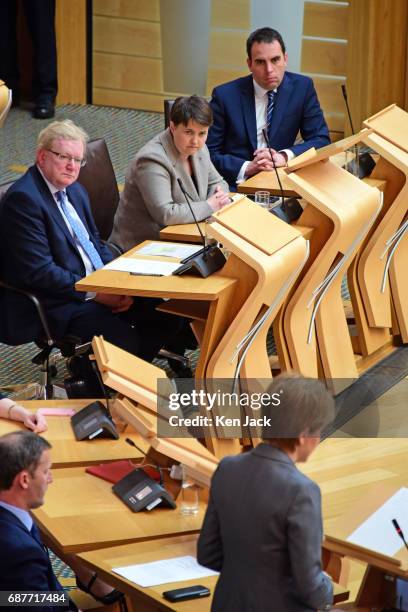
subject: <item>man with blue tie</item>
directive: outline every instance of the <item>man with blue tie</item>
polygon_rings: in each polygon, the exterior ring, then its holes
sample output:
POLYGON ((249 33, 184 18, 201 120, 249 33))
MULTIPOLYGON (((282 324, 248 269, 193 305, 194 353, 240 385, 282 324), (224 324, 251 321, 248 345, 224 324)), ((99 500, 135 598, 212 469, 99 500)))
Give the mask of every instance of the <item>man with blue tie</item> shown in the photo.
POLYGON ((252 74, 213 88, 211 104, 215 121, 210 129, 207 144, 213 164, 233 189, 242 181, 263 170, 274 170, 263 132, 266 129, 276 167, 285 166, 290 159, 312 147, 319 148, 330 143, 329 134, 312 80, 308 77, 286 71, 287 55, 284 42, 278 31, 266 26, 253 32, 247 40, 247 65, 252 74), (294 145, 299 131, 303 141, 294 145))
MULTIPOLYGON (((42 541, 40 532, 31 515, 30 511, 43 505, 48 485, 52 483, 50 445, 48 441, 32 432, 18 431, 0 436, 0 591, 14 591, 20 593, 24 591, 35 591, 45 593, 55 593, 41 604, 41 599, 34 609, 46 612, 56 612, 60 610, 77 610, 76 605, 69 601, 56 577, 54 573, 47 549, 42 541)), ((83 564, 75 555, 69 554, 62 556, 59 551, 55 551, 75 571, 78 587, 93 595, 95 599, 108 606, 122 598, 122 594, 103 581, 83 564)), ((32 607, 24 606, 18 610, 32 610, 32 607)))
MULTIPOLYGON (((112 260, 113 256, 108 247, 101 241, 93 219, 86 190, 76 181, 84 161, 87 134, 70 120, 53 122, 40 132, 37 146, 36 163, 8 190, 1 204, 0 215, 0 277, 7 283, 34 292, 42 303, 48 316, 52 333, 57 340, 67 334, 79 337, 85 343, 95 335, 103 335, 105 339, 130 352, 150 361, 165 343, 177 334, 182 324, 182 319, 155 311, 155 301, 142 298, 134 299, 128 295, 88 294, 75 291, 75 282, 112 260)), ((13 292, 4 291, 2 298, 4 327, 12 330, 13 343, 18 343, 18 330, 20 326, 31 327, 33 340, 41 334, 38 320, 26 298, 13 292)))

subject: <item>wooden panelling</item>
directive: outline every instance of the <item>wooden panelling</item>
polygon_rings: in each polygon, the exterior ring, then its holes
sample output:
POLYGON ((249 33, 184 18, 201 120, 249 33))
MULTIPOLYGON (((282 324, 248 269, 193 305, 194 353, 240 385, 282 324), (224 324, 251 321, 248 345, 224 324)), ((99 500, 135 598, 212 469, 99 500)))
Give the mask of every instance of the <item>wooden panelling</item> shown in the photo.
POLYGON ((209 64, 211 68, 215 66, 224 66, 230 68, 235 68, 239 69, 246 65, 246 52, 245 48, 247 36, 247 33, 238 31, 226 32, 220 32, 214 31, 210 33, 210 41, 209 64))
POLYGON ((326 75, 343 76, 346 74, 347 45, 343 43, 330 42, 315 40, 311 40, 305 39, 302 44, 302 57, 301 68, 302 72, 311 73, 318 73, 326 75))
POLYGON ((341 90, 341 85, 345 83, 345 79, 335 79, 314 77, 313 79, 321 106, 327 111, 333 111, 337 112, 344 109, 344 102, 341 90))
POLYGON ((211 28, 221 28, 244 29, 249 32, 251 26, 250 21, 250 0, 213 0, 211 8, 211 28))
POLYGON ((340 112, 336 113, 337 112, 323 112, 330 131, 339 132, 343 132, 344 128, 345 114, 340 112))
POLYGON ((100 15, 152 21, 160 22, 160 11, 159 0, 93 0, 93 15, 100 15))
POLYGON ((163 90, 162 74, 162 59, 145 58, 95 52, 93 56, 93 81, 94 87, 99 88, 121 89, 133 91, 154 92, 158 92, 163 90))
POLYGON ((407 74, 407 63, 408 3, 404 0, 350 0, 350 9, 349 49, 347 69, 347 78, 348 96, 355 128, 360 129, 363 120, 392 103, 396 103, 403 108, 407 108, 405 97, 407 74))
POLYGON ((86 104, 86 3, 82 0, 71 0, 67 2, 60 0, 56 4, 56 15, 55 22, 56 26, 57 48, 58 78, 58 89, 57 104, 71 103, 86 104))
POLYGON ((125 108, 133 108, 150 111, 163 112, 163 100, 170 96, 163 94, 150 94, 131 92, 120 90, 114 90, 94 88, 93 93, 93 100, 94 104, 125 108))
POLYGON ((93 47, 94 51, 99 51, 131 55, 160 58, 161 54, 160 24, 150 22, 94 16, 93 21, 93 37, 94 35, 93 47))
POLYGON ((342 5, 325 4, 313 2, 305 2, 304 9, 303 36, 313 36, 327 38, 335 38, 346 39, 348 34, 348 5, 342 5))
POLYGON ((209 68, 208 72, 207 89, 207 95, 210 95, 214 87, 218 85, 240 77, 242 76, 246 76, 249 72, 247 68, 243 67, 242 69, 212 68, 209 68))

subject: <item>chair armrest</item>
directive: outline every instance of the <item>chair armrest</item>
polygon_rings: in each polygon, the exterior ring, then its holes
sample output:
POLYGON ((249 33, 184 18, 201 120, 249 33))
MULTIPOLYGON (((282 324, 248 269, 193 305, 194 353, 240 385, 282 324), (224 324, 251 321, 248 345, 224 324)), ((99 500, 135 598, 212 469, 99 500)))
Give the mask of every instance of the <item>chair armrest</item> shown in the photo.
POLYGON ((8 284, 0 280, 0 288, 1 288, 18 293, 24 296, 31 301, 35 308, 39 317, 41 324, 43 328, 46 339, 48 345, 52 345, 54 342, 51 335, 46 314, 44 309, 41 303, 37 297, 32 293, 28 291, 8 284))

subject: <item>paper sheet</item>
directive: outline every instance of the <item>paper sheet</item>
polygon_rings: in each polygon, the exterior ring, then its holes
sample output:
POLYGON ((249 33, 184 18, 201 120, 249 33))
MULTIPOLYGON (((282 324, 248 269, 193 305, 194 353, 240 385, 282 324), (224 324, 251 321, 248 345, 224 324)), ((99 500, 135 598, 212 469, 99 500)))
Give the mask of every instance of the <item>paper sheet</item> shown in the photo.
POLYGON ((404 545, 402 540, 398 535, 392 523, 392 519, 396 519, 406 539, 408 540, 408 488, 405 487, 400 489, 351 534, 347 539, 347 541, 389 556, 393 556, 404 545))
POLYGON ((197 579, 205 577, 218 575, 218 572, 213 571, 198 564, 197 560, 192 556, 182 556, 143 564, 114 568, 113 571, 132 582, 144 587, 154 586, 167 583, 197 579))
POLYGON ((137 255, 162 256, 183 259, 190 256, 203 249, 203 245, 195 245, 179 243, 170 243, 154 241, 146 245, 137 251, 137 255))
POLYGON ((175 263, 171 262, 156 261, 145 259, 140 259, 121 257, 107 264, 104 268, 106 270, 113 270, 127 272, 137 275, 156 276, 170 276, 180 265, 179 261, 175 263))

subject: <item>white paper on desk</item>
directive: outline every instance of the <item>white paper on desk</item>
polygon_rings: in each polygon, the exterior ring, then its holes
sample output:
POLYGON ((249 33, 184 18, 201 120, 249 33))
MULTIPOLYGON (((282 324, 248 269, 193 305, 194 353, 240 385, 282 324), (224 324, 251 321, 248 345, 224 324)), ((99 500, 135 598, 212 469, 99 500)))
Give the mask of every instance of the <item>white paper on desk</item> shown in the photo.
POLYGON ((114 568, 113 571, 130 581, 135 583, 143 587, 149 587, 167 583, 198 579, 205 577, 218 575, 218 572, 213 571, 200 565, 193 556, 182 556, 143 564, 114 568))
POLYGON ((203 249, 203 245, 192 245, 180 243, 169 243, 158 241, 154 241, 137 250, 137 255, 173 257, 173 258, 184 259, 203 249))
POLYGON ((171 262, 156 261, 145 259, 138 259, 126 257, 121 257, 116 259, 104 266, 104 270, 114 270, 132 273, 137 275, 170 276, 180 265, 179 261, 175 263, 171 262))
POLYGON ((404 545, 401 539, 398 535, 392 523, 392 519, 396 519, 404 534, 407 538, 408 532, 408 488, 404 487, 400 489, 351 534, 346 540, 350 542, 389 556, 393 556, 404 545))

